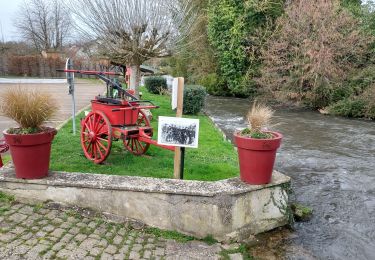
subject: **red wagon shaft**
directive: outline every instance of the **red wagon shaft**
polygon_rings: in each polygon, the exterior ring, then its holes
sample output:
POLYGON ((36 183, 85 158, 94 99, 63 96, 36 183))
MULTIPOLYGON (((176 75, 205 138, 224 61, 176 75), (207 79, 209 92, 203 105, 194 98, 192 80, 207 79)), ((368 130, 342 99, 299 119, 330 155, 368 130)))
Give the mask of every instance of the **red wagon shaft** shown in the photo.
POLYGON ((94 75, 98 74, 118 76, 122 75, 121 73, 111 72, 102 71, 80 70, 61 69, 60 69, 58 69, 55 71, 62 72, 66 72, 82 74, 89 75, 94 75))
POLYGON ((0 168, 3 166, 3 162, 1 157, 1 153, 4 153, 8 151, 9 150, 9 146, 6 144, 4 139, 0 139, 0 168))
POLYGON ((95 97, 91 102, 92 111, 81 121, 81 145, 86 158, 98 164, 104 162, 110 153, 113 141, 121 140, 125 148, 133 154, 138 156, 144 154, 149 148, 151 144, 173 151, 175 148, 171 146, 159 145, 156 141, 152 139, 153 133, 153 129, 150 124, 150 122, 146 115, 145 110, 159 108, 150 101, 142 100, 138 99, 128 91, 123 89, 120 83, 112 80, 104 75, 119 75, 113 72, 82 71, 76 70, 58 70, 64 72, 79 73, 89 75, 94 75, 105 81, 107 85, 107 93, 105 97, 99 96, 95 97))

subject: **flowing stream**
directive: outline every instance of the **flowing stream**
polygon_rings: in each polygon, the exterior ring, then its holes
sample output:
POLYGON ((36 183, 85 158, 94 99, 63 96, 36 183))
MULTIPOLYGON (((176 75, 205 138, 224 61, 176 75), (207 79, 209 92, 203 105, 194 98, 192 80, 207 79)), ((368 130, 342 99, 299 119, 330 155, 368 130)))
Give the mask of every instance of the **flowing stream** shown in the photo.
MULTIPOLYGON (((290 199, 308 206, 314 209, 312 220, 306 222, 295 223, 295 231, 280 230, 269 233, 262 244, 252 252, 260 258, 277 259, 375 259, 375 122, 342 118, 329 116, 324 116, 312 111, 284 109, 277 109, 272 123, 281 123, 273 128, 284 135, 282 147, 278 151, 275 168, 292 178, 292 187, 294 191, 290 199)), ((206 110, 223 131, 232 139, 234 129, 246 127, 244 118, 250 106, 250 101, 246 99, 228 98, 208 96, 206 110)))

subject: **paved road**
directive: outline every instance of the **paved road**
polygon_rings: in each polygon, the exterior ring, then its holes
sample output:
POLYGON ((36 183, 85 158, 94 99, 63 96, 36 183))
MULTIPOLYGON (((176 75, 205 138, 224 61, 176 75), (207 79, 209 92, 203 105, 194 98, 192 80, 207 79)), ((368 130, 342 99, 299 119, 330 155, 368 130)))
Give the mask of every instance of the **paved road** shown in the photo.
MULTIPOLYGON (((66 83, 50 83, 56 81, 50 80, 41 79, 38 84, 34 81, 38 79, 34 79, 33 83, 1 83, 0 79, 0 96, 7 88, 20 86, 22 87, 36 89, 41 92, 46 92, 56 99, 59 105, 59 110, 57 114, 53 120, 47 123, 47 125, 56 127, 67 119, 71 116, 71 105, 72 107, 71 97, 68 93, 68 87, 66 83)), ((75 91, 76 103, 77 111, 88 105, 90 100, 100 93, 103 93, 105 90, 105 85, 102 83, 96 83, 92 81, 79 80, 75 85, 76 93, 75 91)), ((13 121, 0 115, 0 137, 2 137, 2 131, 10 127, 18 125, 13 121)), ((8 78, 6 82, 10 82, 8 78)), ((19 79, 13 79, 16 81, 19 79)))
POLYGON ((62 84, 66 83, 66 79, 51 79, 33 78, 0 78, 0 84, 4 83, 11 84, 62 84))
POLYGON ((3 195, 0 199, 0 259, 84 259, 88 260, 105 259, 190 259, 212 260, 217 259, 243 259, 240 253, 229 255, 224 253, 222 245, 217 243, 210 245, 200 241, 191 241, 183 243, 170 239, 166 239, 149 231, 141 224, 132 222, 118 223, 112 223, 107 221, 86 209, 84 211, 58 207, 55 203, 32 205, 8 200, 3 195))

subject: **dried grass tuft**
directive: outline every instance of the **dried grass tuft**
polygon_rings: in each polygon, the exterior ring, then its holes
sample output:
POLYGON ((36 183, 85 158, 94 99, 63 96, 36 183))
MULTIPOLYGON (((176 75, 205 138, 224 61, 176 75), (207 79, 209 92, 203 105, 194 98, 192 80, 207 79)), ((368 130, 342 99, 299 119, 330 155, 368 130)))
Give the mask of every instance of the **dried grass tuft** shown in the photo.
POLYGON ((247 116, 248 124, 249 124, 249 128, 252 133, 262 133, 262 130, 266 127, 270 125, 271 119, 274 113, 274 110, 273 110, 269 107, 263 104, 259 104, 256 102, 254 102, 252 107, 247 116))
POLYGON ((17 122, 22 129, 40 129, 42 125, 45 121, 50 120, 54 116, 58 109, 56 100, 46 93, 41 93, 36 90, 31 90, 19 87, 14 88, 10 88, 3 93, 0 97, 0 113, 5 116, 12 119, 17 122))
POLYGON ((159 94, 163 96, 171 96, 171 94, 168 89, 163 88, 159 88, 159 94))

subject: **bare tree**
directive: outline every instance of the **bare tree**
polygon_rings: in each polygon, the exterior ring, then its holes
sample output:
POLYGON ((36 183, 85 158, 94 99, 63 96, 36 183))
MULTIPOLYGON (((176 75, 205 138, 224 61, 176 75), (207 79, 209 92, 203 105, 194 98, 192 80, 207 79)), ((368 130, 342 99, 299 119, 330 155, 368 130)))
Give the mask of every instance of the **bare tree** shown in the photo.
POLYGON ((106 0, 70 0, 70 7, 75 16, 80 22, 78 23, 81 30, 87 36, 95 40, 100 46, 100 50, 114 62, 130 66, 132 70, 130 88, 135 90, 138 96, 138 87, 140 75, 140 65, 145 61, 151 58, 169 56, 183 40, 188 33, 194 18, 191 5, 189 0, 106 0))
POLYGON ((360 23, 348 10, 342 8, 338 0, 314 0, 298 0, 293 2, 285 9, 285 14, 276 21, 276 29, 266 43, 262 52, 263 63, 262 74, 258 81, 261 86, 282 101, 291 100, 297 103, 304 102, 316 108, 321 108, 326 106, 330 103, 334 90, 344 87, 346 78, 353 73, 353 69, 363 66, 366 57, 373 38, 361 30, 360 23))
POLYGON ((39 52, 52 49, 55 50, 61 49, 64 43, 67 39, 71 30, 72 20, 67 10, 60 1, 56 0, 51 1, 45 0, 24 0, 23 4, 19 8, 19 12, 15 21, 15 25, 19 30, 24 39, 32 43, 39 52))

